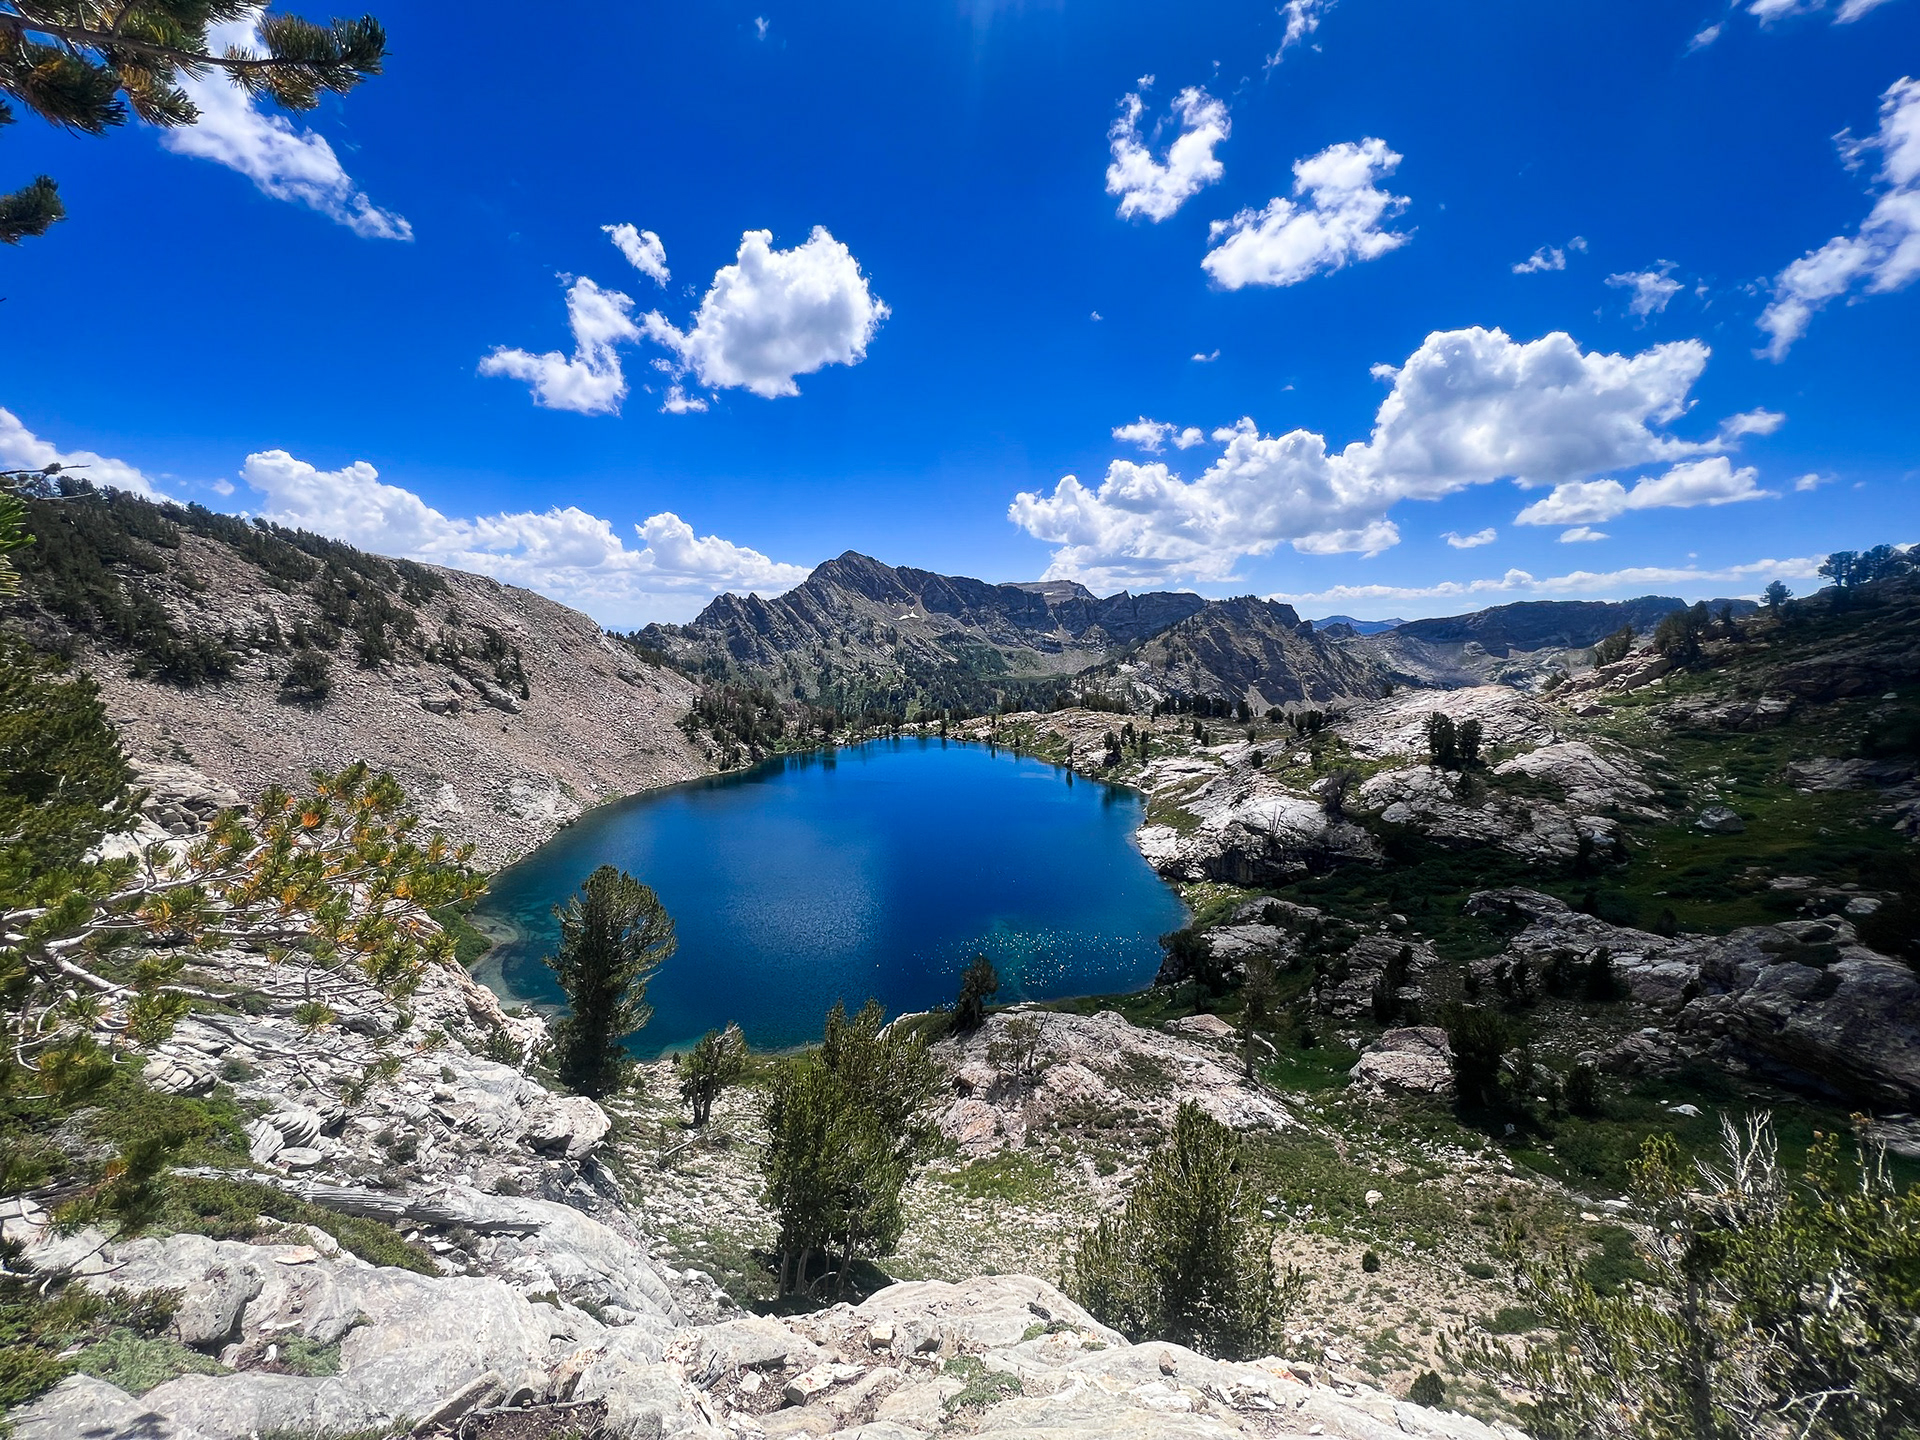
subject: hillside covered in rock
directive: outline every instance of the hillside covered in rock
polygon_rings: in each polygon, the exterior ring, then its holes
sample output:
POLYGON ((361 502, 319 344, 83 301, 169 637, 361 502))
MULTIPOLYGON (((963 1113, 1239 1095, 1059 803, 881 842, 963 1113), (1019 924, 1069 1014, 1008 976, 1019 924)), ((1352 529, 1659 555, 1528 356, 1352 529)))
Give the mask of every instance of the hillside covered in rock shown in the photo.
POLYGON ((41 646, 69 654, 97 680, 129 757, 164 782, 165 767, 189 766, 243 795, 366 759, 394 773, 430 820, 458 840, 473 842, 489 867, 518 858, 588 806, 706 772, 712 762, 679 728, 696 694, 693 682, 609 637, 588 617, 536 594, 464 572, 375 557, 323 537, 119 493, 76 490, 65 498, 29 501, 34 544, 17 555, 26 597, 9 608, 41 646))

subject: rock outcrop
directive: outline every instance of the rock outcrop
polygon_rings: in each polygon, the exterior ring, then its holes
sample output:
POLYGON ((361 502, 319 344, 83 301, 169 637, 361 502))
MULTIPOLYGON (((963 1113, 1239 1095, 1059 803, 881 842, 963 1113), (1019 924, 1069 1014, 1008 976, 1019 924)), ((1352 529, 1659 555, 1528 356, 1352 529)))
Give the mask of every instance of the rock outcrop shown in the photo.
POLYGON ((1661 1013, 1664 1026, 1686 1050, 1714 1055, 1834 1097, 1898 1110, 1920 1104, 1920 973, 1859 944, 1851 924, 1838 917, 1743 928, 1723 936, 1685 935, 1670 938, 1608 924, 1537 891, 1510 889, 1477 893, 1469 902, 1469 913, 1506 916, 1524 923, 1500 960, 1526 963, 1535 977, 1558 955, 1586 965, 1604 947, 1614 973, 1639 1003, 1661 1013))
MULTIPOLYGON (((938 1041, 933 1054, 954 1076, 954 1097, 939 1116, 940 1130, 968 1156, 977 1157, 1020 1146, 1058 1121, 1097 1116, 1106 1129, 1137 1130, 1145 1137, 1158 1137, 1181 1104, 1190 1101, 1235 1130, 1284 1129, 1297 1124, 1278 1100, 1240 1079, 1236 1031, 1215 1017, 1195 1017, 1215 1022, 1162 1033, 1142 1030, 1111 1011, 1084 1016, 1014 1007, 994 1013, 977 1032, 938 1041)), ((1093 1182, 1106 1189, 1123 1183, 1126 1175, 1093 1182)))

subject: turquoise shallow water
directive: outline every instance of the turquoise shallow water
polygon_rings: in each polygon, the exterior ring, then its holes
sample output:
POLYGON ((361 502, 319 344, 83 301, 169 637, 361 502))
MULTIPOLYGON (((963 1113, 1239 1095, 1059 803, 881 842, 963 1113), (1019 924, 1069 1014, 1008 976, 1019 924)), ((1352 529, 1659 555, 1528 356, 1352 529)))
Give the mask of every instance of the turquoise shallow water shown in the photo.
POLYGON ((1052 765, 957 742, 906 737, 789 758, 622 801, 591 812, 535 853, 497 875, 473 918, 492 933, 512 935, 484 962, 481 974, 511 999, 556 1006, 561 1000, 545 962, 558 934, 551 912, 602 862, 617 865, 656 888, 676 923, 680 947, 648 988, 655 1017, 633 1046, 642 1057, 684 1047, 708 1029, 736 1020, 756 1046, 785 1046, 817 1039, 825 1010, 838 998, 853 1008, 874 996, 893 1014, 951 1001, 964 963, 981 950, 993 958, 1003 981, 998 1002, 1126 991, 1148 984, 1160 960, 1157 936, 1184 923, 1183 906, 1130 843, 1144 804, 1135 792, 1076 777, 1052 765))

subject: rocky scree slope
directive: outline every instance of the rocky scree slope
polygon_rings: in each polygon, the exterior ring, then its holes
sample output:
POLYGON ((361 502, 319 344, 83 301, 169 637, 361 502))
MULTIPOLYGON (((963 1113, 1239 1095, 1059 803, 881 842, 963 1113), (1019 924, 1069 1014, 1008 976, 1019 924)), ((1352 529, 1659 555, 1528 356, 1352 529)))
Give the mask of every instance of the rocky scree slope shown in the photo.
POLYGON ((70 651, 95 678, 129 757, 142 766, 191 765, 242 795, 363 760, 394 773, 424 817, 457 841, 472 841, 488 868, 517 858, 594 803, 708 772, 712 761, 678 728, 696 693, 691 680, 640 658, 582 614, 531 592, 464 572, 380 559, 329 540, 188 507, 158 505, 115 492, 33 503, 30 527, 39 537, 20 562, 27 589, 16 618, 43 644, 70 651), (282 684, 298 662, 326 665, 331 691, 320 697, 282 684))

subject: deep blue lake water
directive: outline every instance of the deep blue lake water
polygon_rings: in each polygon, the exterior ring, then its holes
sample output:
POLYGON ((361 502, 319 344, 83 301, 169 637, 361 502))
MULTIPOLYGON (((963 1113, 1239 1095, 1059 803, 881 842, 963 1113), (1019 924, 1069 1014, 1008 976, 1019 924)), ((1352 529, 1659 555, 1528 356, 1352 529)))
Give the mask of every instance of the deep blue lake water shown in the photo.
POLYGON ((491 934, 512 934, 483 960, 479 974, 512 1000, 554 1007, 562 999, 544 962, 558 936, 552 913, 600 863, 613 863, 656 889, 676 923, 680 949, 649 984, 654 1017, 633 1046, 644 1057, 687 1046, 708 1029, 736 1021, 756 1046, 788 1046, 818 1039, 824 1013, 837 998, 853 1009, 872 996, 894 1014, 952 1001, 963 965, 980 951, 992 957, 1003 982, 996 1002, 1128 991, 1149 984, 1161 957, 1156 937, 1185 923, 1184 908, 1130 842, 1144 803, 1135 792, 1076 777, 1045 763, 959 742, 905 738, 774 760, 751 770, 697 781, 598 808, 495 879, 473 916, 491 934))

